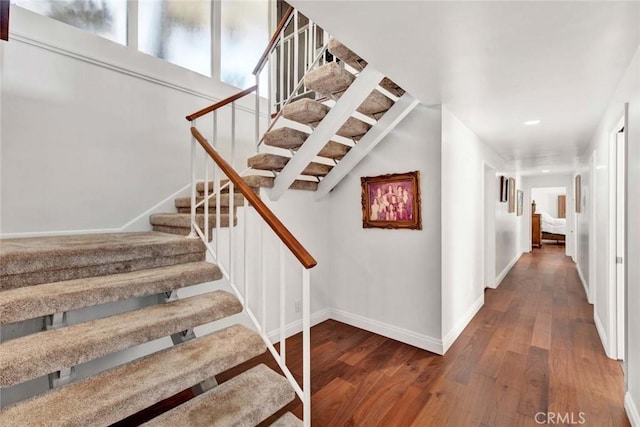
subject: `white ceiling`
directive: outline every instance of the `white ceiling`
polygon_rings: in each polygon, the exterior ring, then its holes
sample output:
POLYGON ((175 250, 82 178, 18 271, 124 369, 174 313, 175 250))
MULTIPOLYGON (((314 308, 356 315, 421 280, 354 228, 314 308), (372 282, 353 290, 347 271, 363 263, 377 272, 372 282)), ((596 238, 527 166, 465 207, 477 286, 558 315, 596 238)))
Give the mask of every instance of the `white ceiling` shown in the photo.
POLYGON ((444 104, 480 137, 508 160, 516 161, 524 173, 539 172, 542 168, 558 172, 571 169, 577 155, 583 154, 614 91, 640 42, 640 2, 473 1, 469 2, 398 1, 326 1, 290 0, 292 4, 425 104, 444 104), (523 121, 541 119, 538 126, 524 126, 523 121))

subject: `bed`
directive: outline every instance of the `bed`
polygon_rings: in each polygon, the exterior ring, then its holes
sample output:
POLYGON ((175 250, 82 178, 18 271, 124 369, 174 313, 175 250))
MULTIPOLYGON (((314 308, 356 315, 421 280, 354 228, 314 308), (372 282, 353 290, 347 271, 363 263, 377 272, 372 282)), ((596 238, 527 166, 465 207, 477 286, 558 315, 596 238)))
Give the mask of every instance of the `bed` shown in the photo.
POLYGON ((542 240, 554 240, 558 243, 564 243, 566 234, 566 218, 555 218, 545 212, 540 212, 541 217, 542 240))

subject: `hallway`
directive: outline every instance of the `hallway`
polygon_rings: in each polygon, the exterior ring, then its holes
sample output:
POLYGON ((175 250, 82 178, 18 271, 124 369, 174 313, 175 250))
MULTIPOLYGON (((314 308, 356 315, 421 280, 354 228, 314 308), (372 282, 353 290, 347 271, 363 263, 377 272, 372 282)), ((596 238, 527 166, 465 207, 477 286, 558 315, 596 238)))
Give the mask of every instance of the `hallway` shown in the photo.
MULTIPOLYGON (((489 426, 493 427, 534 426, 541 424, 603 426, 629 426, 623 407, 623 377, 619 363, 605 356, 592 319, 592 306, 588 304, 574 265, 564 254, 564 246, 544 245, 528 254, 524 254, 496 291, 487 289, 485 304, 446 355, 442 357, 332 320, 324 322, 312 329, 313 426, 489 426)), ((288 360, 299 360, 300 335, 288 339, 288 360)), ((293 402, 288 408, 300 415, 300 406, 293 402)))

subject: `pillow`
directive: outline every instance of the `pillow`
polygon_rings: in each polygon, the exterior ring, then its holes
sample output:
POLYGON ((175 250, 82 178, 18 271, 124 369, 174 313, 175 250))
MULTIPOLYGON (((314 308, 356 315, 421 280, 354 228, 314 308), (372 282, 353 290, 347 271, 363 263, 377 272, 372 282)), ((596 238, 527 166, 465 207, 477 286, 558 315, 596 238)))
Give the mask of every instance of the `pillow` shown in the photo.
POLYGON ((553 217, 549 214, 546 212, 542 211, 540 212, 541 216, 541 220, 544 222, 550 223, 553 222, 553 217))

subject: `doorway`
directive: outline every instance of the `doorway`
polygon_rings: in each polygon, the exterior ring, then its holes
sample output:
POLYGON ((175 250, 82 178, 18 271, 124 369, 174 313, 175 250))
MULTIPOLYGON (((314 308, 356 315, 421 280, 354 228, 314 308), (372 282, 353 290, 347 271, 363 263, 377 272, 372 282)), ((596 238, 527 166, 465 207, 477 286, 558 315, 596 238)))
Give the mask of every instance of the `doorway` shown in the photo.
POLYGON ((484 206, 483 211, 483 265, 483 288, 496 288, 496 235, 495 231, 496 209, 498 181, 496 170, 492 165, 484 162, 483 175, 483 202, 484 206))
POLYGON ((626 260, 625 253, 625 242, 626 187, 626 142, 625 117, 623 117, 615 128, 611 139, 610 154, 610 246, 611 261, 609 278, 611 302, 610 306, 611 314, 610 319, 614 329, 611 334, 615 339, 615 344, 613 354, 618 360, 624 360, 625 348, 625 312, 626 290, 625 264, 626 260))
POLYGON ((564 246, 566 251, 566 245, 567 239, 571 234, 568 232, 570 228, 567 222, 567 213, 572 211, 571 206, 567 204, 567 191, 565 186, 559 186, 555 187, 535 187, 531 188, 530 196, 532 201, 532 210, 535 205, 535 211, 533 215, 539 218, 532 218, 532 243, 540 247, 547 245, 564 246))

